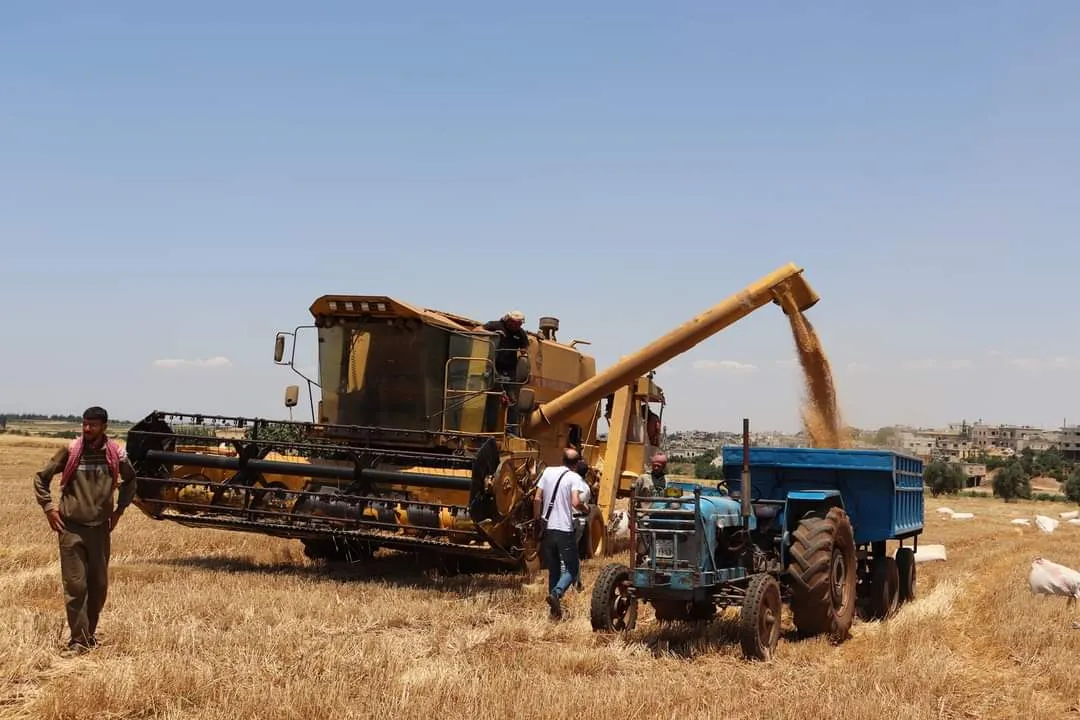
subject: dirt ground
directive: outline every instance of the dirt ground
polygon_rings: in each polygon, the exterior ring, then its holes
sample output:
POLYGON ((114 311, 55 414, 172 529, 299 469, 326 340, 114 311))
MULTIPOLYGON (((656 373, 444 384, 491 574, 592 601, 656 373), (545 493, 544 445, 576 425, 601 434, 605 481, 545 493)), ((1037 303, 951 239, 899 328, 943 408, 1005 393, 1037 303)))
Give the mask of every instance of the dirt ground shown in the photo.
MULTIPOLYGON (((588 626, 588 598, 570 593, 568 619, 556 624, 547 619, 543 583, 527 584, 515 575, 438 577, 391 556, 347 574, 317 566, 303 556, 299 543, 153 522, 132 507, 113 536, 112 586, 100 629, 102 645, 89 655, 66 660, 57 653, 66 637, 56 542, 32 496, 31 475, 61 441, 0 436, 0 636, 0 718, 429 718, 799 718, 1060 718, 1080 710, 1080 677, 1073 668, 1080 653, 1080 630, 1071 629, 1080 614, 1059 598, 1032 597, 1026 584, 1030 562, 1037 556, 1080 567, 1080 527, 1063 523, 1052 535, 1010 524, 1010 518, 1041 512, 1055 517, 1070 506, 1052 503, 1007 503, 987 498, 927 498, 925 543, 945 543, 948 560, 918 564, 918 599, 886 623, 857 623, 851 639, 840 646, 783 638, 773 663, 744 662, 727 620, 700 629, 687 625, 657 626, 647 606, 640 611, 638 628, 627 637, 596 635, 588 626), (934 510, 942 505, 977 515, 958 521, 934 510)), ((585 563, 587 590, 606 560, 585 563)))

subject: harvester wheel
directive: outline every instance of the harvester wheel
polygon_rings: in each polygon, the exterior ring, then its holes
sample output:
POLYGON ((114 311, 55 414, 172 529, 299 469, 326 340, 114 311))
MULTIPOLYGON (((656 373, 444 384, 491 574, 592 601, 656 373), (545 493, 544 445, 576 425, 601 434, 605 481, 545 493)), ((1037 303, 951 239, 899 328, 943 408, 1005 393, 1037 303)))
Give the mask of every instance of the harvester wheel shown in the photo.
POLYGON ((800 634, 808 636, 828 633, 832 642, 841 642, 848 637, 853 620, 856 602, 856 587, 858 578, 853 530, 848 516, 842 508, 832 507, 824 517, 812 516, 803 518, 794 532, 788 568, 791 586, 791 605, 795 624, 800 634))
POLYGON ((631 584, 631 570, 620 563, 611 563, 603 568, 594 584, 591 602, 590 616, 593 631, 630 631, 636 626, 637 599, 630 594, 631 584))
POLYGON ((900 547, 895 554, 895 561, 898 569, 900 602, 904 603, 916 599, 916 567, 914 550, 909 547, 900 547))
POLYGON ((767 661, 773 657, 779 637, 781 624, 781 597, 779 584, 773 576, 766 574, 759 574, 752 577, 742 604, 739 625, 740 644, 745 658, 767 661))
POLYGON ((602 557, 607 554, 607 529, 599 510, 594 506, 591 510, 586 526, 579 545, 579 555, 582 560, 597 557, 602 557))
POLYGON ((892 616, 899 607, 900 597, 900 586, 899 575, 896 562, 893 558, 885 556, 874 559, 872 564, 870 588, 870 615, 872 619, 883 620, 892 616))

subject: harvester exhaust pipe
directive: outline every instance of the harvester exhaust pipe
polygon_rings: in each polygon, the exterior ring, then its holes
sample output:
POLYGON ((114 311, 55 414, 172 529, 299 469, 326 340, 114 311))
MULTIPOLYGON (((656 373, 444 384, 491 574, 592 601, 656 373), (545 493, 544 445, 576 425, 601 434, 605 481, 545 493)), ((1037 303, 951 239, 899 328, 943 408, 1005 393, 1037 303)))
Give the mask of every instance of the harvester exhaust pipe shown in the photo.
POLYGON ((749 419, 743 417, 742 446, 743 444, 741 482, 740 491, 741 513, 744 527, 749 528, 749 521, 752 511, 751 503, 750 470, 750 442, 749 419))

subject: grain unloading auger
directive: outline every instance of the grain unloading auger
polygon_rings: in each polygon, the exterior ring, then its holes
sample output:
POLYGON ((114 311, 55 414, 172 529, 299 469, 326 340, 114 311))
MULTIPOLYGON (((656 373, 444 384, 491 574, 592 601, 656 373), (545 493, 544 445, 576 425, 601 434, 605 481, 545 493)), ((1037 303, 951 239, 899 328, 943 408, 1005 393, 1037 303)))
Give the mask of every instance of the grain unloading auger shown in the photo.
MULTIPOLYGON (((381 546, 441 557, 475 558, 505 565, 537 567, 530 515, 536 479, 543 465, 558 463, 565 446, 578 446, 587 465, 596 500, 581 547, 586 556, 605 552, 615 499, 627 493, 658 441, 665 396, 653 380, 653 370, 769 302, 805 311, 819 300, 797 266, 789 263, 597 374, 594 358, 577 349, 581 341, 559 342, 557 318, 542 318, 510 375, 495 370, 497 353, 498 337, 476 321, 446 312, 420 308, 383 296, 324 295, 310 307, 319 346, 318 380, 305 378, 321 395, 310 423, 155 411, 128 432, 128 452, 138 471, 136 505, 149 516, 194 527, 210 527, 300 539, 311 557, 365 557, 381 546), (607 439, 597 436, 601 416, 609 423, 607 439)), ((297 331, 277 335, 274 361, 293 366, 285 357, 285 338, 296 340, 297 331)), ((294 406, 299 393, 294 385, 286 391, 286 405, 294 406)))

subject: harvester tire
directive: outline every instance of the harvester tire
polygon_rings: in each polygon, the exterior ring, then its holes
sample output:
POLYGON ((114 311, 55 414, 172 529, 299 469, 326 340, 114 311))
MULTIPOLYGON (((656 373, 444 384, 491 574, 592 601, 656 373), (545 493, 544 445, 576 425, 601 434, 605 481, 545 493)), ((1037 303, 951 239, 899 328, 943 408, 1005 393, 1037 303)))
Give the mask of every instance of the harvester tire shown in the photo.
POLYGON ((896 551, 895 560, 898 569, 900 602, 904 603, 914 600, 916 596, 916 576, 917 576, 914 550, 909 547, 901 547, 896 551))
POLYGON ((748 659, 767 661, 773 657, 779 638, 781 623, 781 596, 779 584, 773 576, 762 573, 752 577, 742 604, 739 623, 740 644, 744 657, 748 659))
POLYGON ((869 607, 871 620, 884 620, 892 616, 898 608, 900 603, 900 581, 896 561, 891 557, 875 557, 872 563, 871 570, 869 607))
POLYGON ((788 570, 791 589, 791 606, 794 622, 801 635, 811 636, 827 633, 833 643, 847 640, 854 618, 858 577, 853 530, 848 516, 842 508, 832 507, 824 517, 814 516, 804 517, 793 533, 788 570))
POLYGON ((591 600, 590 617, 593 631, 630 631, 635 627, 637 614, 637 599, 629 594, 631 583, 631 570, 620 563, 612 563, 605 566, 600 572, 594 584, 591 600))

